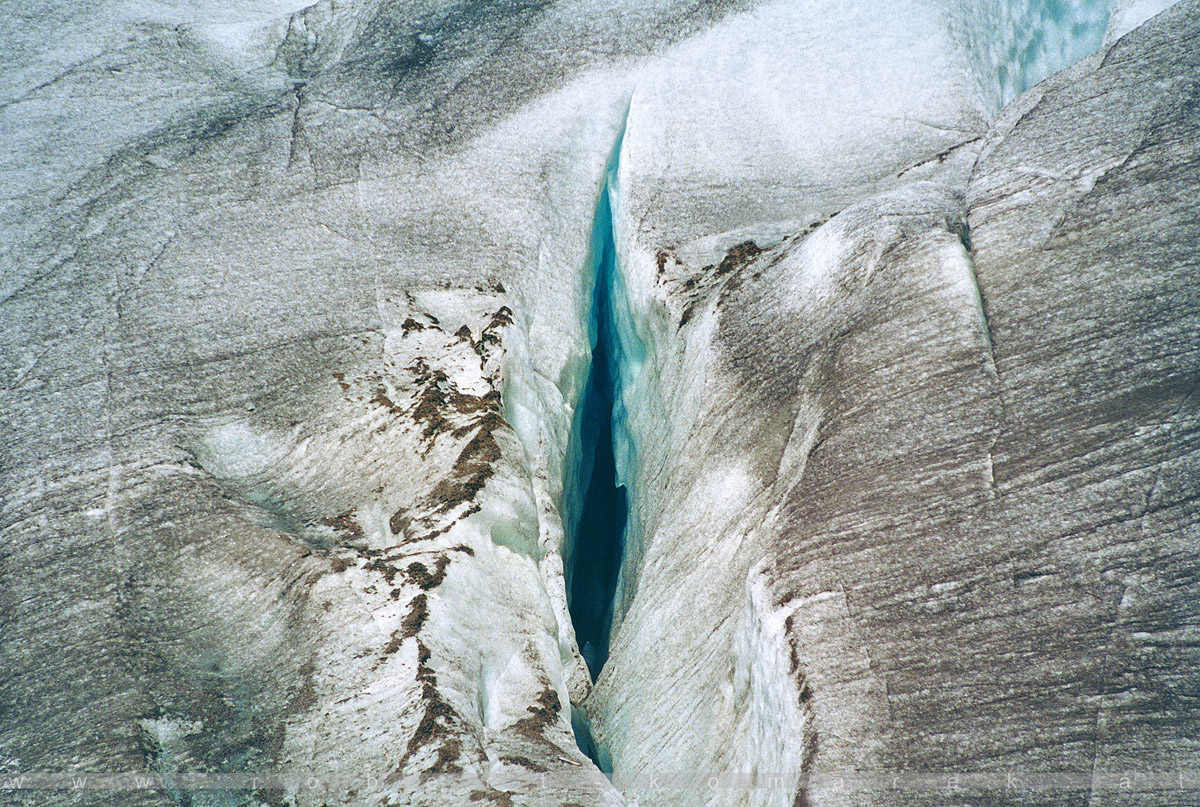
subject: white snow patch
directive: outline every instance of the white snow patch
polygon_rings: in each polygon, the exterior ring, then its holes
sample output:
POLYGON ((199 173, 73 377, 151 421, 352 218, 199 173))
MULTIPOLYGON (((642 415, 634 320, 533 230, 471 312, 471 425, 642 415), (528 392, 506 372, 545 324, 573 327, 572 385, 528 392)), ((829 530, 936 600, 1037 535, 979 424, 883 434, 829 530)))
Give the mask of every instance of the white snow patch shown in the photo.
POLYGON ((1175 5, 1180 0, 1118 0, 1109 19, 1103 42, 1105 47, 1110 46, 1123 36, 1139 27, 1154 17, 1175 5))
POLYGON ((265 432, 256 429, 244 420, 234 420, 215 425, 203 434, 196 447, 197 456, 203 467, 218 477, 229 479, 247 479, 264 473, 271 465, 284 457, 289 447, 287 442, 265 432))

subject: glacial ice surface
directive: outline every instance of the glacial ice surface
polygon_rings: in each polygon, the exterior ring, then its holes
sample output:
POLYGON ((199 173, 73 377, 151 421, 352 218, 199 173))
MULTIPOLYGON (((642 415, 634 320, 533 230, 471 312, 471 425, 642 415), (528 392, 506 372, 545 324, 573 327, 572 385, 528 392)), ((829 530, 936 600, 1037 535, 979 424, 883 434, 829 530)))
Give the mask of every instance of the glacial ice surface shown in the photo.
MULTIPOLYGON (((222 658, 257 733, 211 721, 197 738, 149 729, 162 749, 185 742, 178 759, 248 737, 284 737, 262 759, 379 774, 382 784, 353 798, 434 803, 428 775, 449 804, 522 792, 535 804, 623 804, 623 797, 570 746, 571 738, 624 788, 666 769, 701 789, 708 774, 761 767, 788 786, 746 795, 742 804, 784 805, 802 784, 817 709, 851 741, 825 735, 826 758, 852 757, 854 737, 872 736, 868 679, 824 680, 818 702, 795 675, 795 635, 808 629, 806 651, 840 654, 836 671, 870 669, 872 661, 844 630, 850 601, 832 588, 780 606, 760 562, 820 429, 823 407, 783 331, 835 336, 854 323, 841 285, 870 280, 873 242, 895 244, 908 226, 928 253, 912 267, 940 279, 951 346, 982 350, 981 307, 953 224, 953 201, 930 185, 963 186, 993 112, 1008 98, 1098 45, 1108 5, 1080 0, 898 0, 894 2, 630 3, 482 4, 274 3, 231 15, 215 0, 193 8, 134 2, 88 15, 60 2, 41 20, 5 13, 4 158, 5 353, 23 368, 6 391, 12 431, 1 500, 25 590, 12 619, 24 657, 11 670, 20 710, 3 739, 35 746, 51 764, 142 753, 127 728, 144 703, 94 709, 75 672, 86 665, 114 691, 128 686, 190 727, 202 700, 227 697, 196 662, 222 658), (502 392, 504 424, 448 410, 440 434, 409 417, 421 398, 478 401, 502 392), (588 488, 610 475, 606 537, 585 549, 588 488), (162 658, 152 675, 117 663, 131 634, 162 658), (103 619, 45 623, 64 599, 98 603, 103 619), (769 288, 760 299, 722 285, 757 260, 769 288), (443 494, 461 490, 480 444, 493 454, 471 501, 443 494), (77 582, 53 573, 63 558, 100 559, 77 582), (731 321, 752 334, 731 359, 718 342, 731 321), (598 670, 611 635, 611 654, 592 692, 577 644, 598 670), (749 399, 738 366, 757 372, 763 406, 749 399), (887 193, 928 180, 906 209, 887 193), (615 545, 623 544, 615 591, 610 591, 615 545), (622 538, 619 487, 627 491, 628 521, 622 538), (107 533, 80 518, 105 514, 107 533)), ((723 803, 721 795, 644 795, 646 805, 723 803)), ((1161 4, 1133 1, 1109 33, 1127 30, 1161 4)))

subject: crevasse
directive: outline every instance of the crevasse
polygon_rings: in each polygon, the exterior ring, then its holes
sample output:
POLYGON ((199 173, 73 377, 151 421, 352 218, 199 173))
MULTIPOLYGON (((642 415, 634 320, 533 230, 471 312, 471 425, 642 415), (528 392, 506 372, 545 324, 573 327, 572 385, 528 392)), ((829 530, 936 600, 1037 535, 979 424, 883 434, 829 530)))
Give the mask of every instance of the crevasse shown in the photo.
POLYGON ((594 681, 607 657, 613 598, 623 552, 623 535, 628 512, 626 487, 617 482, 613 431, 614 401, 620 381, 619 356, 613 322, 611 292, 616 261, 607 184, 598 202, 594 226, 595 279, 589 332, 592 349, 592 361, 582 400, 576 415, 579 446, 572 454, 578 464, 572 501, 577 512, 570 514, 567 572, 569 610, 579 647, 594 681))
MULTIPOLYGON (((614 227, 613 202, 623 130, 612 151, 595 210, 588 268, 592 273, 593 283, 588 327, 592 359, 581 401, 576 410, 564 492, 563 510, 567 535, 564 549, 565 571, 569 611, 578 646, 594 682, 608 657, 615 602, 623 564, 630 495, 627 476, 620 469, 627 468, 635 449, 625 423, 622 387, 638 357, 630 356, 618 322, 627 322, 614 227)), ((606 752, 595 745, 584 709, 574 708, 573 724, 579 746, 605 773, 611 770, 606 752)))

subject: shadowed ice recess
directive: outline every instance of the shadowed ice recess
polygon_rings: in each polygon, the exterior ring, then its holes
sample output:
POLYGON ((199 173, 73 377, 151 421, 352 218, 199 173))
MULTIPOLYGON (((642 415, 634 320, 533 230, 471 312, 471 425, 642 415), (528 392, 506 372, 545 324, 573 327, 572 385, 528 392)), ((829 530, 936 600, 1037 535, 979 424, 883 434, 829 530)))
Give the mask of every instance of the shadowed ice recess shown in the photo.
POLYGON ((607 186, 597 207, 593 237, 596 266, 590 325, 592 362, 582 401, 577 414, 580 449, 576 454, 579 462, 580 510, 573 532, 568 570, 569 610, 580 649, 594 681, 607 658, 614 596, 623 554, 623 537, 628 511, 625 486, 618 484, 613 441, 615 385, 619 382, 611 293, 616 261, 607 186))

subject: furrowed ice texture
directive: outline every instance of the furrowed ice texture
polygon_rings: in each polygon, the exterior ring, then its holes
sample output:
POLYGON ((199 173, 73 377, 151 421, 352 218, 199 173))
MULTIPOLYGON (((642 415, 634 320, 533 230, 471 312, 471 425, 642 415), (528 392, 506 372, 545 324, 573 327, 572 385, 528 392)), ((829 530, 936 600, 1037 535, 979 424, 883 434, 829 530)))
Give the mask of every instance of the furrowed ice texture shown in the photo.
MULTIPOLYGON (((1069 784, 1021 796, 1030 804, 1107 804, 1111 777, 1199 758, 1196 688, 1200 303, 1196 291, 1200 3, 1123 0, 1117 4, 964 0, 836 4, 811 1, 411 3, 50 3, 1 10, 0 241, 0 772, 76 777, 80 788, 5 790, 14 805, 574 805, 943 805, 944 788, 888 789, 897 773, 983 773, 955 798, 966 805, 1005 803, 1004 772, 1071 772, 1069 784), (186 784, 184 775, 246 772, 279 778, 214 789, 186 784), (149 775, 158 786, 99 787, 89 775, 149 775), (995 110, 1018 92, 1099 45, 1105 49, 995 110)), ((1130 805, 1175 805, 1171 792, 1122 795, 1130 805)))

